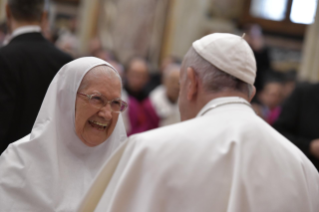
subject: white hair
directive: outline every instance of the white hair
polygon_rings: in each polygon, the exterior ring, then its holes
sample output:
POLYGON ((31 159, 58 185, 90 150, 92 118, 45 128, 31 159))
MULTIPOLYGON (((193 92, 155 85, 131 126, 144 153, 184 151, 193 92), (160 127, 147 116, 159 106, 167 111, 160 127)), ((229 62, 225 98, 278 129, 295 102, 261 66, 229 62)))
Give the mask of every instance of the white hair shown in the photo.
POLYGON ((204 59, 195 51, 193 47, 191 47, 185 56, 184 61, 182 66, 185 71, 187 67, 192 67, 198 75, 203 85, 204 89, 208 92, 212 92, 217 93, 226 90, 233 90, 241 92, 245 94, 250 98, 253 92, 253 86, 235 77, 230 75, 227 73, 220 70, 216 67, 204 59))
POLYGON ((99 77, 99 73, 104 72, 105 72, 110 75, 110 73, 114 73, 118 78, 122 87, 122 80, 118 72, 112 68, 108 66, 104 65, 100 65, 102 66, 97 66, 93 68, 89 71, 86 74, 83 78, 81 83, 78 89, 80 91, 86 88, 88 84, 88 81, 99 77), (85 77, 87 76, 86 75, 92 71, 93 70, 95 71, 91 74, 89 79, 85 77), (102 68, 104 69, 101 69, 102 68))

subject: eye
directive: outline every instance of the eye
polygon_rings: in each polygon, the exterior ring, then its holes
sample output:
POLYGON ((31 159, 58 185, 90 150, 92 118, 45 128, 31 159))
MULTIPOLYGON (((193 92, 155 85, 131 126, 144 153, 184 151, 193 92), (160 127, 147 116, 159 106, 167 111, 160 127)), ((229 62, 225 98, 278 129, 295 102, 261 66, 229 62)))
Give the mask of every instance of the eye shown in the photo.
POLYGON ((90 103, 96 104, 100 104, 104 101, 103 100, 101 96, 94 96, 96 95, 92 96, 90 101, 92 102, 90 103))

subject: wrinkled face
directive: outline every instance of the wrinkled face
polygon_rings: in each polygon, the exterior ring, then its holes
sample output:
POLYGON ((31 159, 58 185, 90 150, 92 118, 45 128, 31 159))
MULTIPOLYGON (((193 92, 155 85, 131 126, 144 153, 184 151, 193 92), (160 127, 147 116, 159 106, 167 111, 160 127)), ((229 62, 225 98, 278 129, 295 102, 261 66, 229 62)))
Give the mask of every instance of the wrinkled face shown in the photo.
POLYGON ((142 90, 147 83, 148 81, 148 70, 146 65, 144 61, 140 60, 137 59, 137 60, 132 61, 128 70, 127 71, 127 79, 128 87, 134 92, 138 92, 142 90))
MULTIPOLYGON (((75 130, 77 135, 82 141, 86 145, 91 147, 96 146, 104 142, 112 133, 116 125, 118 119, 119 113, 113 113, 109 104, 99 109, 98 109, 92 105, 87 97, 77 94, 75 109, 75 130)), ((108 100, 112 100, 117 99, 121 97, 121 83, 119 79, 116 75, 113 70, 112 70, 106 66, 99 66, 90 70, 84 77, 79 88, 78 92, 91 95, 95 93, 99 93, 103 96, 108 100)))

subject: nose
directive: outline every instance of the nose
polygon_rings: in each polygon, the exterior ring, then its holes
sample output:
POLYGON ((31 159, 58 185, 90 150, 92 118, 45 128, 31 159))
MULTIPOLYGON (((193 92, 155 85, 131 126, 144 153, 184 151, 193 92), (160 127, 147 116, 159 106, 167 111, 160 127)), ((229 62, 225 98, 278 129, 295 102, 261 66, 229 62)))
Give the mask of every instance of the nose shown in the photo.
POLYGON ((98 115, 102 117, 107 120, 111 120, 112 118, 112 111, 111 106, 108 102, 106 105, 99 110, 98 115))

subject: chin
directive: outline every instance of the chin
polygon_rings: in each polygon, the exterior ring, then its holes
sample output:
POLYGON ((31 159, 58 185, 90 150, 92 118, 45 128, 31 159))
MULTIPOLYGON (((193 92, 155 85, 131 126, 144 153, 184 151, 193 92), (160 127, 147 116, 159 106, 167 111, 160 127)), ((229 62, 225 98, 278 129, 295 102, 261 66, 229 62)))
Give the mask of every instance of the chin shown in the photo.
POLYGON ((83 143, 90 147, 94 147, 99 145, 103 143, 106 139, 106 138, 104 139, 84 139, 83 143))

